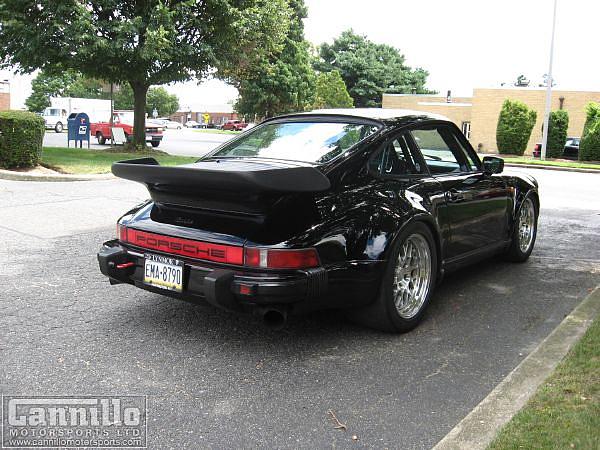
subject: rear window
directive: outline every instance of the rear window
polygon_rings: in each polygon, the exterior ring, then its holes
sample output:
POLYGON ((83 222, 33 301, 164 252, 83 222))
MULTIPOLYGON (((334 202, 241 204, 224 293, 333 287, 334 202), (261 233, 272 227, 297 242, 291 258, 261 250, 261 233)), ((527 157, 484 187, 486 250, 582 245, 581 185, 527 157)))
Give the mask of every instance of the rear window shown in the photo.
POLYGON ((266 124, 254 129, 239 139, 223 147, 211 157, 257 157, 299 161, 314 163, 324 163, 333 159, 363 139, 377 131, 378 127, 372 124, 335 122, 285 122, 266 124))

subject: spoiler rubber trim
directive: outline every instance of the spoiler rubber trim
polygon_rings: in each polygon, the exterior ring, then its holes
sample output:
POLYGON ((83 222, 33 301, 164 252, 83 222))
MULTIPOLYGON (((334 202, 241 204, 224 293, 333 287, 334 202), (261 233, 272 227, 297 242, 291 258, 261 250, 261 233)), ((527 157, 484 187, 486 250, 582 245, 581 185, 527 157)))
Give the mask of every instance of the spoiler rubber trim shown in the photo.
POLYGON ((156 159, 150 157, 114 162, 111 169, 115 176, 144 184, 148 187, 165 186, 240 192, 238 191, 261 193, 266 192, 299 193, 320 192, 329 189, 331 185, 329 178, 317 168, 308 166, 297 166, 251 170, 214 170, 190 165, 184 166, 161 166, 156 159))

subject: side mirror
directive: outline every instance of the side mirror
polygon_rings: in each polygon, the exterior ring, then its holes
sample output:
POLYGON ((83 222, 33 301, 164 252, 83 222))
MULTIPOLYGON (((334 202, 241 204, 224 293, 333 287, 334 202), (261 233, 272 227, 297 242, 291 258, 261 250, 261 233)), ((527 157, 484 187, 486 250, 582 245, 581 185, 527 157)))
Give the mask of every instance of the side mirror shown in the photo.
POLYGON ((504 161, 502 158, 490 156, 485 156, 483 159, 483 172, 490 175, 493 174, 498 174, 503 172, 504 166, 504 161))

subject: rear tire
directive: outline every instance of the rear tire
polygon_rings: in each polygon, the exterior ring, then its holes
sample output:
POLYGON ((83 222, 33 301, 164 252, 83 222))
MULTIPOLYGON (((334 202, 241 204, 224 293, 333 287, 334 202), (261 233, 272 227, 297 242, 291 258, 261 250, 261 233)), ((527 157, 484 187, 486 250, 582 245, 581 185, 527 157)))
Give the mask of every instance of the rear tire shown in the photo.
POLYGON ((513 262, 524 262, 529 258, 534 246, 537 234, 538 211, 536 202, 531 197, 527 197, 522 203, 517 214, 517 218, 515 222, 511 243, 505 255, 506 259, 513 262))
POLYGON ((408 226, 397 238, 390 253, 382 280, 378 296, 374 303, 366 307, 348 312, 350 319, 363 325, 386 332, 401 333, 410 331, 418 325, 424 316, 435 286, 437 270, 437 252, 433 237, 428 227, 421 223, 415 223, 408 226))

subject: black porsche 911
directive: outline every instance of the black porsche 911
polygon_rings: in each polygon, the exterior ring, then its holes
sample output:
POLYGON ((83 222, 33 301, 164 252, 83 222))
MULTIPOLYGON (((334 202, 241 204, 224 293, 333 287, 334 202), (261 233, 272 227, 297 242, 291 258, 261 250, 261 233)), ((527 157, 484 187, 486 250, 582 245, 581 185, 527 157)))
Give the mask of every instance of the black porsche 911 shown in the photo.
POLYGON ((100 270, 114 283, 128 283, 150 291, 192 301, 207 301, 224 309, 260 313, 267 325, 282 326, 288 315, 326 308, 345 309, 354 320, 381 330, 407 332, 420 322, 437 284, 449 271, 494 254, 503 254, 512 261, 524 262, 532 251, 536 237, 539 202, 537 181, 526 175, 503 175, 503 159, 492 157, 480 159, 458 128, 443 117, 420 112, 385 109, 347 109, 318 111, 272 118, 226 143, 193 164, 171 167, 160 166, 152 157, 114 163, 112 170, 116 176, 145 184, 152 198, 121 217, 117 225, 118 239, 104 243, 98 255, 100 270))

